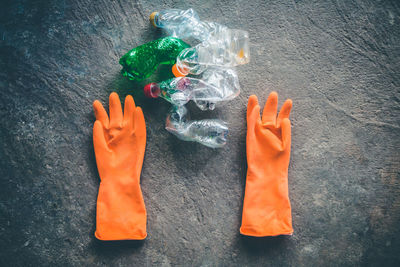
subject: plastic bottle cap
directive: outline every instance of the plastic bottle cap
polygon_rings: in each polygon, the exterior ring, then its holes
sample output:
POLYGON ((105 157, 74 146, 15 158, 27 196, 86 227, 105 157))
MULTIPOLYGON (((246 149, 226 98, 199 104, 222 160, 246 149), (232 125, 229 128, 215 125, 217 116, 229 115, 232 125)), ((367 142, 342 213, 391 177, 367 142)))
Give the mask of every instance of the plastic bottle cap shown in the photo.
POLYGON ((153 26, 157 28, 156 24, 155 23, 155 19, 154 21, 155 16, 159 13, 157 12, 153 12, 152 14, 151 12, 149 19, 150 17, 150 22, 153 26))
POLYGON ((183 70, 176 65, 178 64, 174 64, 172 68, 172 73, 173 73, 175 77, 183 77, 187 75, 188 73, 188 71, 183 70))
POLYGON ((155 83, 150 83, 146 85, 145 84, 144 91, 144 95, 149 98, 157 98, 159 96, 160 92, 160 90, 157 84, 155 83))

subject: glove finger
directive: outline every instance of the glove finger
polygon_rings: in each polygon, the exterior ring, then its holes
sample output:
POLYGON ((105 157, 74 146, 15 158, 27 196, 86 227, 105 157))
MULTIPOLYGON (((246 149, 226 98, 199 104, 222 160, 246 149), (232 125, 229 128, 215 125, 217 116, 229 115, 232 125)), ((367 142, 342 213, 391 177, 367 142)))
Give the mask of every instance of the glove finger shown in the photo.
POLYGON ((110 120, 110 127, 121 127, 122 119, 122 110, 121 103, 119 97, 117 93, 114 92, 110 94, 109 100, 110 120))
POLYGON ((108 148, 104 133, 104 131, 102 123, 98 120, 96 120, 94 124, 93 131, 93 141, 95 153, 96 157, 102 157, 100 156, 108 151, 108 148))
POLYGON ((267 124, 266 123, 274 125, 276 124, 277 111, 278 101, 278 94, 274 91, 272 92, 271 92, 267 100, 263 110, 262 121, 263 124, 267 124))
POLYGON ((258 104, 258 99, 256 95, 251 95, 248 100, 247 111, 247 120, 254 109, 258 104))
POLYGON ((292 107, 292 101, 291 99, 287 99, 282 106, 278 115, 277 122, 277 127, 279 128, 283 119, 286 118, 290 119, 289 118, 292 107))
POLYGON ((255 127, 257 123, 261 123, 260 114, 260 106, 258 105, 258 101, 257 96, 253 95, 251 96, 250 97, 248 102, 247 115, 247 132, 249 133, 253 133, 255 129, 255 127))
POLYGON ((100 121, 102 125, 106 128, 108 128, 109 124, 109 119, 107 113, 104 108, 102 104, 97 100, 96 99, 93 103, 93 107, 96 119, 96 120, 100 121))
POLYGON ((134 121, 134 132, 138 134, 146 134, 146 128, 145 121, 142 109, 140 107, 136 107, 136 109, 134 121))
POLYGON ((282 142, 283 150, 290 149, 291 141, 291 126, 290 121, 288 118, 284 118, 281 123, 282 135, 282 142))
POLYGON ((127 95, 125 99, 123 119, 125 125, 128 127, 133 129, 133 122, 135 111, 135 103, 133 98, 131 95, 127 95))

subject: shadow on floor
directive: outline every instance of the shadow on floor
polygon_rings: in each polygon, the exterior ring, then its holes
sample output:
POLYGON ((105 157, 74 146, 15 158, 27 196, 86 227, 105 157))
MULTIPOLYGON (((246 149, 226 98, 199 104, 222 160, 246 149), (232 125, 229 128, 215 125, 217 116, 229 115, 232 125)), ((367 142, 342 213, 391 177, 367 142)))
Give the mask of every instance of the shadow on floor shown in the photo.
POLYGON ((285 245, 288 241, 288 236, 266 237, 253 237, 240 235, 239 240, 239 242, 238 242, 241 247, 242 251, 244 251, 249 254, 267 254, 276 250, 279 250, 285 247, 285 245))

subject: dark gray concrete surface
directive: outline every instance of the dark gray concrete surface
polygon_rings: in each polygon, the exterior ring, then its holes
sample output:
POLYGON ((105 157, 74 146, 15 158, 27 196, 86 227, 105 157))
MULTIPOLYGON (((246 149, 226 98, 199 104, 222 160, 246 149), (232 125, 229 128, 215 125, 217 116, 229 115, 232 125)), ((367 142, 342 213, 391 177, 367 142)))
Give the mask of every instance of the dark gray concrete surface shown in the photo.
MULTIPOLYGON (((400 260, 400 150, 400 3, 396 1, 213 1, 111 1, 66 0, 44 1, 12 0, 0 2, 0 266, 162 266, 179 265, 208 266, 281 266, 398 265, 400 260), (249 31, 251 39, 251 63, 238 68, 242 89, 239 98, 204 115, 191 105, 193 117, 220 117, 230 124, 229 143, 223 149, 213 150, 197 144, 180 141, 164 130, 164 121, 169 105, 161 100, 145 100, 141 91, 143 83, 130 82, 121 76, 118 60, 127 50, 162 36, 148 23, 148 15, 153 11, 172 7, 181 8, 194 7, 202 18, 249 31), (147 126, 148 139, 142 175, 142 188, 148 213, 148 239, 140 242, 101 242, 94 239, 96 198, 99 183, 92 143, 92 126, 95 120, 91 105, 96 98, 105 103, 113 89, 122 97, 129 93, 133 94, 137 104, 143 108, 147 126), (245 113, 248 96, 256 93, 263 103, 271 90, 279 92, 281 104, 285 98, 293 98, 294 108, 292 114, 293 136, 292 153, 289 171, 289 183, 294 229, 294 236, 256 239, 240 236, 239 230, 246 171, 245 142, 245 113)), ((167 67, 148 80, 157 81, 169 75, 167 67)))

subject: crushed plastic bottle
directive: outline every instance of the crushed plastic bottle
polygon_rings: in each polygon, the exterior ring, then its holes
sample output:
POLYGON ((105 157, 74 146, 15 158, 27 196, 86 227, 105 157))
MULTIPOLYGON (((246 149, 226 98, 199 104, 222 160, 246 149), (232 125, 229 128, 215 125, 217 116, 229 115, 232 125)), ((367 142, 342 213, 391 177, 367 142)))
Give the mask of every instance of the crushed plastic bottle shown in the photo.
POLYGON ((193 47, 184 49, 177 57, 177 62, 173 67, 173 72, 176 77, 181 77, 189 74, 198 75, 205 71, 210 66, 227 68, 249 63, 250 58, 249 45, 249 37, 247 31, 226 29, 218 34, 211 36, 208 40, 193 47))
POLYGON ((122 57, 121 57, 119 62, 123 67, 122 74, 132 80, 137 80, 139 81, 148 78, 156 69, 161 64, 174 64, 179 53, 186 48, 190 47, 188 44, 177 38, 173 37, 165 37, 137 47, 131 50, 122 57))
POLYGON ((235 70, 222 68, 211 68, 203 72, 201 79, 189 77, 182 77, 174 78, 158 83, 152 83, 145 85, 144 92, 147 97, 154 98, 161 97, 176 106, 182 106, 191 100, 195 102, 198 107, 202 110, 214 110, 216 102, 227 101, 233 99, 240 93, 240 86, 238 77, 235 70))
POLYGON ((194 121, 190 120, 185 104, 192 99, 201 110, 212 110, 218 102, 231 100, 239 94, 240 88, 237 75, 233 67, 248 63, 250 58, 249 47, 249 37, 248 32, 239 30, 231 30, 224 26, 213 22, 203 22, 193 9, 184 10, 174 9, 169 9, 158 12, 153 12, 150 16, 150 20, 154 27, 163 29, 168 34, 196 45, 191 48, 186 48, 180 52, 172 69, 173 74, 177 77, 166 81, 146 85, 144 89, 146 96, 154 98, 161 97, 170 102, 173 106, 166 119, 166 129, 180 139, 187 141, 195 141, 207 146, 217 148, 225 145, 228 132, 228 128, 222 120, 214 119, 194 121), (197 75, 193 77, 183 77, 189 74, 197 75), (202 43, 196 44, 193 39, 202 43))
POLYGON ((189 120, 186 107, 184 106, 174 106, 171 110, 167 118, 166 123, 166 130, 178 137, 180 139, 186 141, 194 141, 211 148, 219 148, 225 145, 227 137, 228 132, 228 128, 225 123, 221 120, 215 119, 209 119, 194 121, 189 120))
POLYGON ((213 35, 225 30, 228 28, 224 26, 217 23, 211 22, 201 21, 197 13, 191 8, 186 10, 175 9, 171 9, 163 10, 159 12, 153 12, 150 16, 150 21, 153 26, 159 28, 163 29, 167 34, 181 39, 188 40, 194 39, 200 41, 204 41, 208 39, 213 35))

